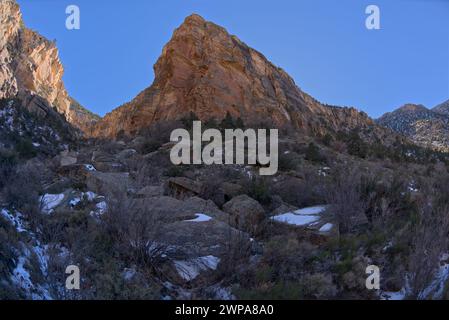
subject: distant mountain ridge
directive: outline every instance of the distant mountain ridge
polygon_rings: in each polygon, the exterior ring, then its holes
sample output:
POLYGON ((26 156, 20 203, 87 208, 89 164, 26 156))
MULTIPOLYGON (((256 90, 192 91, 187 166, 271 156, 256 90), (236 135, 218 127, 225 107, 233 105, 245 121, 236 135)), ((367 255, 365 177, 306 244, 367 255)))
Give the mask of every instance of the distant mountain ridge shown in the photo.
POLYGON ((385 114, 375 121, 380 125, 387 127, 409 138, 417 144, 440 151, 449 151, 449 100, 431 109, 429 109, 422 105, 411 104, 407 104, 391 112, 385 114))
POLYGON ((433 111, 441 114, 448 115, 449 117, 449 100, 446 101, 438 105, 431 110, 433 111))

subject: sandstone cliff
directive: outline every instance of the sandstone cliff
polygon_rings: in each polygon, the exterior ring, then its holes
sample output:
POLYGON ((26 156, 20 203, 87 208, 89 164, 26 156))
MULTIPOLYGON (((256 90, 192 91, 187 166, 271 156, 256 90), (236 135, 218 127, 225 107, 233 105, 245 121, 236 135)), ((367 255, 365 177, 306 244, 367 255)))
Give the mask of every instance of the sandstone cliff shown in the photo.
POLYGON ((54 43, 41 36, 36 32, 26 28, 23 22, 19 6, 14 0, 0 0, 0 98, 26 97, 30 103, 27 107, 32 110, 37 107, 29 97, 35 95, 43 99, 65 117, 68 122, 85 131, 99 118, 88 112, 70 98, 65 88, 62 78, 64 69, 59 59, 58 50, 54 43))
POLYGON ((98 123, 93 132, 94 136, 114 136, 122 130, 129 135, 157 121, 179 119, 193 111, 202 121, 211 118, 222 119, 228 112, 235 117, 240 117, 246 122, 253 122, 257 119, 270 119, 279 126, 288 123, 307 132, 322 133, 329 129, 337 130, 373 126, 374 122, 364 114, 350 108, 326 107, 299 89, 293 80, 286 72, 270 63, 262 54, 249 47, 236 37, 231 35, 223 28, 196 15, 190 15, 174 33, 154 67, 155 79, 151 87, 144 90, 133 100, 108 114, 98 123))

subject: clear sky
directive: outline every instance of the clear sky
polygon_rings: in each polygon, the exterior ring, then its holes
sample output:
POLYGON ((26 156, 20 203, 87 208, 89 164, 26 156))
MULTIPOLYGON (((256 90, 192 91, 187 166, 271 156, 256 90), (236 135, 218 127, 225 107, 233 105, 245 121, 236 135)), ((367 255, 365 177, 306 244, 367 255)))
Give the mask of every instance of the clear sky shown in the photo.
POLYGON ((322 102, 336 105, 353 106, 375 117, 406 103, 420 103, 430 107, 449 99, 449 0, 228 0, 18 0, 27 26, 38 31, 51 40, 56 39, 65 71, 64 80, 69 93, 87 108, 101 115, 128 101, 152 83, 154 76, 152 67, 175 28, 191 13, 198 13, 206 19, 223 26, 250 46, 263 53, 268 59, 288 72, 295 80, 298 86, 322 102), (367 30, 365 26, 365 9, 370 3, 380 7, 381 30, 367 30), (81 30, 66 30, 66 7, 71 4, 79 5, 81 13, 81 30))

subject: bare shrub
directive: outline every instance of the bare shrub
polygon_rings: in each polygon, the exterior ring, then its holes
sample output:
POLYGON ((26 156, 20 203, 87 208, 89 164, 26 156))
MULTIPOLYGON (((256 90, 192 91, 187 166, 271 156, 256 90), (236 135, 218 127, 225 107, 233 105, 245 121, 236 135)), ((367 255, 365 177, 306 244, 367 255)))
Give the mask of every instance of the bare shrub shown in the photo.
POLYGON ((341 170, 337 170, 333 176, 333 179, 328 188, 326 198, 330 207, 328 211, 332 214, 339 227, 340 233, 349 233, 355 231, 355 228, 361 224, 367 222, 365 213, 366 209, 366 203, 362 200, 361 179, 361 174, 357 169, 351 168, 352 169, 341 170))
POLYGON ((302 207, 322 204, 325 200, 326 191, 323 177, 317 175, 316 169, 309 169, 306 168, 302 169, 303 179, 293 178, 286 179, 282 184, 277 184, 273 191, 281 197, 285 202, 298 207, 302 207))
POLYGON ((160 234, 161 217, 154 212, 148 210, 144 202, 128 198, 124 192, 116 190, 111 190, 107 197, 108 208, 107 212, 102 218, 106 228, 107 233, 111 235, 117 250, 122 254, 131 258, 133 263, 145 266, 150 266, 155 272, 158 268, 158 263, 164 250, 164 246, 158 241, 160 234))
POLYGON ((419 299, 426 299, 431 292, 426 291, 436 274, 442 254, 446 252, 448 247, 449 219, 447 215, 448 209, 447 207, 435 209, 426 203, 421 208, 418 220, 411 231, 412 238, 411 245, 411 252, 409 258, 408 265, 409 275, 408 280, 411 291, 410 298, 419 299))
POLYGON ((248 264, 248 260, 251 255, 251 245, 247 234, 241 232, 234 229, 229 229, 229 233, 224 245, 225 249, 220 263, 218 272, 221 277, 232 278, 233 281, 240 282, 245 280, 241 278, 243 275, 242 269, 248 264))

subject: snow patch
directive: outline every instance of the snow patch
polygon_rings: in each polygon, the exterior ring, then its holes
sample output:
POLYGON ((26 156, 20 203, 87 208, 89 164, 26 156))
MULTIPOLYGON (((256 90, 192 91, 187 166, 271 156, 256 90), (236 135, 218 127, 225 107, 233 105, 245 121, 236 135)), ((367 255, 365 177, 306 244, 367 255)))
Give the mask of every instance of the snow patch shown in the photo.
POLYGON ((197 213, 196 216, 196 218, 189 220, 185 220, 185 222, 207 222, 213 219, 209 216, 201 213, 197 213))
POLYGON ((319 230, 319 232, 328 232, 332 230, 333 226, 334 225, 330 223, 326 223, 326 224, 322 226, 319 230))
POLYGON ((289 212, 275 216, 271 217, 272 220, 275 221, 292 225, 301 226, 306 226, 319 221, 321 217, 320 218, 320 214, 326 210, 326 206, 317 206, 311 207, 301 209, 293 212, 289 212))
POLYGON ((23 225, 22 218, 22 214, 19 212, 15 212, 15 215, 11 213, 7 210, 6 209, 2 209, 1 211, 1 215, 13 225, 19 233, 25 232, 26 231, 23 225))
POLYGON ((394 292, 382 292, 380 296, 380 299, 383 300, 404 300, 406 297, 406 290, 404 289, 400 290, 402 291, 394 292))
POLYGON ((96 204, 97 212, 100 215, 104 214, 106 212, 107 208, 107 203, 105 201, 101 201, 103 202, 100 202, 96 204))
POLYGON ((41 204, 42 212, 48 214, 52 213, 57 206, 59 206, 64 199, 64 194, 46 194, 39 198, 41 204))
POLYGON ((84 165, 87 170, 90 171, 97 171, 95 167, 91 164, 86 164, 84 165))
POLYGON ((209 256, 205 256, 187 260, 175 260, 174 265, 178 273, 183 279, 187 281, 191 281, 195 279, 202 271, 209 270, 216 270, 218 265, 220 261, 220 258, 210 255, 209 256))

